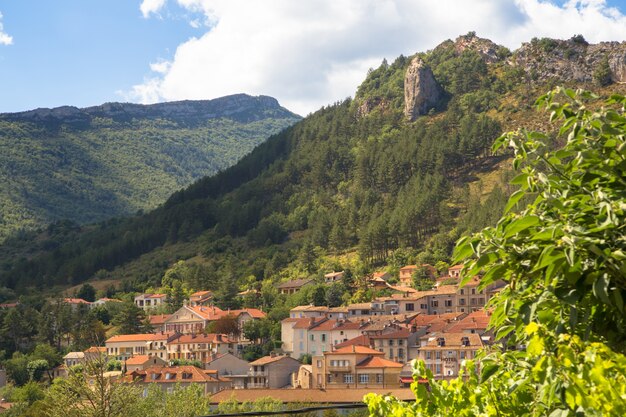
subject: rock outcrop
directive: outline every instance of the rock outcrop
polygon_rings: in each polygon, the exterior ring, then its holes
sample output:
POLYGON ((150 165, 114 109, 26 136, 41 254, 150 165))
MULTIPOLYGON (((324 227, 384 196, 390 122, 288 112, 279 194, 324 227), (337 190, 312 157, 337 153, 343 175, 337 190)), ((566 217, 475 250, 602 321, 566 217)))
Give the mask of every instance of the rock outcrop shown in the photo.
POLYGON ((608 61, 611 81, 619 83, 626 82, 626 42, 603 42, 596 44, 592 44, 573 38, 569 40, 559 40, 544 38, 525 43, 513 54, 510 64, 521 67, 532 81, 545 81, 553 79, 563 81, 588 83, 594 81, 594 74, 604 61, 608 61))
POLYGON ((404 91, 405 105, 404 114, 408 120, 413 121, 417 116, 425 114, 432 108, 436 107, 443 95, 443 91, 435 79, 430 68, 426 66, 421 58, 415 57, 411 62, 405 74, 404 85, 404 91))

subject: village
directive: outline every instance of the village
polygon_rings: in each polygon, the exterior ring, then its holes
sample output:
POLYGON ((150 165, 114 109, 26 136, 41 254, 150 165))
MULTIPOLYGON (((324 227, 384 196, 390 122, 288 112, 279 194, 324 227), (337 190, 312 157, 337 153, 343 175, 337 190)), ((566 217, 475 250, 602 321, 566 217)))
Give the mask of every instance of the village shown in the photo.
MULTIPOLYGON (((281 347, 249 363, 242 357, 243 349, 260 341, 246 339, 243 329, 247 322, 264 319, 267 314, 259 309, 222 310, 213 304, 213 294, 209 291, 194 292, 180 309, 171 314, 150 314, 166 301, 165 294, 139 294, 134 297, 135 305, 144 310, 153 329, 153 333, 135 334, 119 334, 108 338, 102 346, 94 346, 82 352, 69 352, 63 357, 64 363, 51 371, 52 378, 65 378, 71 368, 94 360, 119 361, 121 368, 108 373, 116 381, 137 384, 147 392, 149 384, 156 384, 166 392, 172 392, 175 388, 198 384, 215 405, 224 400, 253 401, 260 398, 271 397, 287 402, 323 403, 328 404, 359 401, 366 392, 395 392, 399 398, 411 398, 409 387, 413 381, 412 359, 421 359, 437 379, 457 378, 464 359, 474 359, 478 351, 493 343, 493 334, 488 330, 489 312, 484 306, 502 286, 501 281, 483 289, 478 288, 478 279, 474 278, 463 286, 459 285, 461 265, 451 266, 445 276, 437 276, 434 267, 425 264, 418 267, 432 272, 433 286, 428 290, 417 290, 411 286, 417 265, 409 265, 400 269, 395 285, 388 283, 390 275, 384 272, 373 273, 368 278, 370 287, 387 289, 388 296, 375 297, 371 301, 338 307, 299 305, 289 310, 289 317, 281 321, 281 347), (228 319, 236 327, 225 333, 207 333, 214 323, 228 319)), ((277 286, 281 293, 292 294, 311 284, 311 280, 301 279, 281 283, 277 286)), ((65 303, 93 307, 118 300, 102 298, 92 303, 76 298, 65 298, 65 303)), ((330 272, 323 277, 328 285, 343 279, 343 272, 330 272)))

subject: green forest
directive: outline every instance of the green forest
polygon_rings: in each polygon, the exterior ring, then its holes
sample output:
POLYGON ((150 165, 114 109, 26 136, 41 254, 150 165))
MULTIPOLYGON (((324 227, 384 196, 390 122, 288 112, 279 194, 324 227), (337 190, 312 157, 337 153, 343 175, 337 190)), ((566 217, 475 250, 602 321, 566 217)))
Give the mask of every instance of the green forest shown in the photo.
POLYGON ((142 114, 122 119, 106 112, 89 115, 87 121, 80 123, 62 118, 37 119, 17 114, 0 115, 0 241, 10 236, 39 229, 55 221, 69 220, 80 225, 154 209, 166 200, 171 193, 207 175, 211 175, 232 165, 270 135, 297 121, 299 117, 279 107, 269 110, 260 107, 244 117, 215 113, 215 117, 197 121, 178 116, 142 114))

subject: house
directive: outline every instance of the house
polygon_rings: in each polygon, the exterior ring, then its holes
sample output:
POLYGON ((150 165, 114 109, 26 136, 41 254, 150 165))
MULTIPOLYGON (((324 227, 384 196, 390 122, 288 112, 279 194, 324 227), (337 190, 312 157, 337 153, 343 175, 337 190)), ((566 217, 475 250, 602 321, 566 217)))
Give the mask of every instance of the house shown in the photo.
POLYGON ((340 320, 329 319, 327 320, 318 322, 318 324, 309 328, 308 333, 307 353, 313 356, 332 349, 336 345, 358 336, 361 334, 361 324, 357 322, 352 322, 348 320, 338 319, 340 320))
POLYGON ((267 316, 262 311, 252 308, 226 311, 214 306, 207 307, 203 306, 183 306, 166 319, 163 325, 166 332, 176 332, 184 334, 197 334, 202 332, 211 321, 215 321, 228 316, 235 318, 238 322, 239 332, 241 334, 245 323, 250 320, 261 319, 267 316))
POLYGON ((148 321, 152 327, 153 331, 156 333, 161 332, 165 332, 165 321, 172 315, 168 314, 160 314, 156 315, 150 315, 147 317, 148 321))
POLYGON ((233 388, 245 388, 248 377, 248 372, 250 368, 250 364, 246 361, 235 356, 229 353, 217 354, 210 358, 205 364, 205 369, 215 371, 220 376, 222 376, 231 380, 233 388))
POLYGON ((459 264, 457 265, 455 265, 448 268, 448 273, 449 277, 456 278, 460 278, 460 275, 463 268, 463 265, 459 264))
POLYGON ((418 336, 425 333, 425 331, 417 332, 416 329, 404 328, 394 329, 389 332, 385 332, 381 334, 369 336, 371 347, 385 354, 385 358, 394 361, 398 362, 403 364, 413 359, 417 356, 418 340, 418 336))
POLYGON ((75 311, 82 307, 91 308, 92 303, 81 298, 64 298, 62 302, 67 305, 71 307, 72 311, 75 311))
POLYGON ((84 352, 68 352, 63 358, 64 364, 66 368, 69 368, 73 366, 85 363, 85 356, 84 352))
POLYGON ((206 371, 193 366, 184 366, 168 367, 155 366, 142 370, 136 370, 128 373, 122 379, 123 382, 132 383, 144 388, 144 396, 147 395, 147 391, 150 384, 155 384, 164 391, 170 393, 178 386, 184 388, 192 385, 198 385, 202 386, 205 395, 218 392, 225 388, 230 388, 230 381, 222 378, 210 371, 206 371))
POLYGON ((305 286, 313 283, 313 279, 298 279, 282 283, 277 286, 281 294, 293 294, 297 292, 305 286))
POLYGON ((399 273, 399 281, 402 286, 411 287, 413 284, 413 274, 420 268, 424 268, 426 271, 429 278, 434 280, 437 276, 437 271, 432 265, 426 264, 421 264, 420 266, 414 265, 408 265, 400 268, 399 273))
POLYGON ((298 373, 300 366, 300 362, 292 357, 284 355, 278 355, 272 354, 251 362, 248 374, 248 381, 246 385, 247 388, 282 388, 290 386, 294 374, 298 373))
POLYGON ((198 291, 192 294, 189 299, 189 305, 193 307, 198 306, 205 306, 209 305, 213 298, 213 292, 206 290, 204 291, 198 291))
POLYGON ((297 374, 293 374, 292 386, 295 388, 307 389, 311 389, 313 386, 313 382, 312 365, 301 365, 297 374))
POLYGON ((120 300, 108 298, 104 297, 106 298, 101 298, 91 303, 90 308, 94 308, 105 305, 108 303, 121 303, 122 301, 120 300))
POLYGON ((290 318, 318 317, 324 317, 328 314, 330 309, 324 306, 315 306, 311 305, 293 307, 290 311, 290 318))
POLYGON ((432 371, 435 378, 440 379, 447 379, 456 377, 459 373, 461 362, 466 359, 473 359, 478 350, 482 349, 484 345, 479 334, 463 333, 437 333, 430 334, 420 347, 418 354, 418 359, 423 360, 428 368, 432 371))
POLYGON ((287 353, 293 358, 300 358, 302 355, 310 352, 308 344, 309 342, 309 330, 329 319, 325 317, 305 317, 303 318, 288 318, 281 321, 281 332, 282 350, 287 353))
POLYGON ((490 321, 491 315, 487 310, 481 309, 470 313, 456 322, 446 330, 449 332, 454 333, 476 333, 481 336, 486 333, 490 321))
POLYGON ((373 301, 374 302, 359 303, 351 304, 347 306, 348 313, 348 317, 353 318, 359 316, 374 316, 386 314, 383 308, 383 304, 373 301))
POLYGON ((166 294, 160 294, 146 293, 144 294, 140 294, 134 297, 134 301, 137 306, 142 309, 146 311, 153 309, 160 306, 164 304, 166 300, 166 294))
POLYGON ((344 271, 339 271, 341 272, 334 272, 328 273, 324 275, 325 283, 328 284, 342 280, 344 275, 344 271))
POLYGON ((210 358, 216 354, 233 353, 236 351, 236 342, 229 339, 227 335, 210 333, 211 334, 179 334, 167 343, 167 359, 170 360, 176 359, 197 360, 204 363, 212 359, 210 358))
POLYGON ((399 375, 403 365, 383 358, 384 353, 367 347, 353 345, 326 352, 322 355, 312 357, 312 363, 314 384, 316 388, 326 389, 335 388, 392 388, 400 386, 399 375))
POLYGON ((107 351, 106 352, 106 347, 95 346, 91 346, 83 352, 84 354, 85 361, 104 360, 106 359, 107 351))
POLYGON ((140 370, 144 370, 150 367, 163 367, 167 366, 167 362, 164 360, 156 356, 140 355, 136 355, 124 361, 124 366, 127 372, 131 372, 140 370))
POLYGON ((136 355, 143 355, 156 356, 167 361, 167 343, 178 336, 173 333, 161 333, 151 334, 141 334, 119 335, 109 338, 105 343, 108 356, 122 361, 136 355))

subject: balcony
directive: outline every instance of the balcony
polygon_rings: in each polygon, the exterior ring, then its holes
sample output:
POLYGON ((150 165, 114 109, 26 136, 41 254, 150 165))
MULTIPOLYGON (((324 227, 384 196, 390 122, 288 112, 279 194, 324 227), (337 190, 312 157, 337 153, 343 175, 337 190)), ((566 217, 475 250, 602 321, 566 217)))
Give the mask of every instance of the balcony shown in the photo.
POLYGON ((248 371, 247 375, 253 377, 265 377, 268 375, 266 370, 262 371, 256 371, 250 370, 252 371, 248 371))
POLYGON ((259 389, 268 388, 268 384, 266 383, 248 383, 247 386, 248 389, 259 389))
POLYGON ((328 372, 350 372, 352 371, 352 367, 348 365, 349 366, 341 366, 337 365, 333 366, 329 365, 327 369, 328 369, 328 372))

